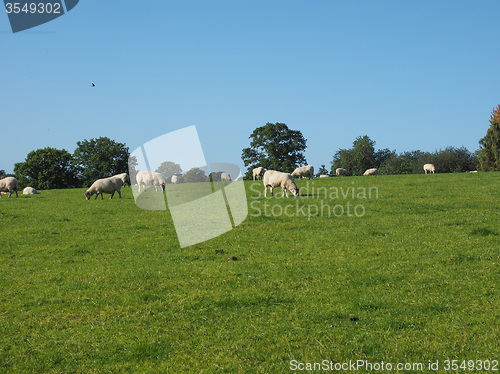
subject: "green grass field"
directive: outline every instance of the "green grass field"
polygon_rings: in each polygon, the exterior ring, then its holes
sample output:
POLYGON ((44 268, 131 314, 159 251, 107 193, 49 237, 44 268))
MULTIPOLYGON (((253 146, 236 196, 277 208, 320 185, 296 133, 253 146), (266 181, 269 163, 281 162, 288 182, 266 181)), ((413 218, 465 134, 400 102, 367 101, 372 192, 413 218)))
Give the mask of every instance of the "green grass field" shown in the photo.
MULTIPOLYGON (((237 228, 209 241, 181 249, 168 211, 147 211, 136 208, 130 187, 122 189, 122 199, 85 200, 84 189, 41 191, 41 195, 0 198, 0 285, 0 373, 162 373, 292 373, 293 363, 368 361, 372 363, 423 363, 426 372, 428 363, 439 361, 439 372, 444 372, 444 360, 499 360, 500 330, 499 305, 500 205, 500 173, 454 174, 329 178, 297 181, 304 197, 283 199, 278 189, 275 197, 264 199, 262 183, 245 182, 250 216, 237 228)), ((422 372, 414 369, 400 372, 422 372)))

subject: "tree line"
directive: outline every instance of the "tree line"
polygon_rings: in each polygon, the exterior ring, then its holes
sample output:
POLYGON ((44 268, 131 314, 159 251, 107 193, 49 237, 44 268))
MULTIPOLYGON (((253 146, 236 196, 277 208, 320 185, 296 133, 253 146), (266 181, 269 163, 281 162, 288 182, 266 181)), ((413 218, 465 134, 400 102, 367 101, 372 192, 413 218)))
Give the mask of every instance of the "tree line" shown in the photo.
POLYGON ((25 161, 16 163, 14 167, 14 175, 18 180, 20 186, 30 186, 41 190, 50 189, 88 187, 97 179, 122 173, 128 171, 128 165, 129 149, 125 144, 117 142, 106 137, 102 137, 95 139, 79 141, 73 155, 64 149, 58 149, 50 147, 35 150, 27 154, 25 161))
MULTIPOLYGON (((6 174, 4 170, 0 170, 0 178, 8 176, 15 176, 18 180, 20 187, 31 186, 38 190, 89 187, 95 180, 130 171, 131 183, 135 183, 137 161, 134 157, 130 157, 129 148, 124 144, 105 137, 95 138, 95 139, 79 141, 73 155, 64 149, 59 149, 48 147, 29 152, 24 162, 15 163, 14 174, 6 174)), ((183 182, 192 182, 215 181, 220 180, 221 172, 214 172, 207 175, 206 171, 200 168, 193 168, 184 173, 180 165, 170 161, 164 161, 155 171, 160 173, 166 181, 170 182, 170 178, 175 175, 183 182)))
MULTIPOLYGON (((435 152, 427 152, 416 150, 398 153, 394 150, 384 149, 375 150, 375 141, 365 135, 357 137, 350 149, 339 149, 334 155, 329 170, 323 163, 317 171, 317 175, 325 174, 334 175, 337 168, 347 169, 352 175, 362 175, 365 170, 372 168, 377 168, 380 174, 406 174, 423 173, 423 165, 429 163, 434 164, 440 173, 462 172, 475 170, 490 171, 498 171, 500 162, 500 104, 492 112, 490 119, 490 124, 485 137, 479 140, 479 149, 474 153, 463 147, 458 148, 450 146, 435 152)), ((285 123, 269 123, 254 130, 250 136, 250 147, 242 149, 242 159, 247 169, 245 179, 252 179, 252 169, 260 166, 270 169, 289 172, 299 166, 307 164, 304 154, 307 141, 299 130, 290 130, 285 123)))
MULTIPOLYGON (((365 170, 377 167, 379 174, 404 174, 423 173, 423 165, 427 163, 434 163, 440 173, 462 172, 476 169, 480 165, 479 156, 463 147, 459 148, 450 147, 434 152, 425 152, 418 150, 398 153, 394 150, 384 149, 375 150, 375 141, 366 136, 358 136, 350 149, 339 149, 334 155, 329 169, 323 164, 317 170, 317 175, 335 175, 336 168, 345 168, 352 175, 362 175, 365 170)), ((299 130, 290 130, 285 123, 268 124, 258 128, 250 135, 251 141, 249 148, 244 148, 242 152, 242 158, 247 170, 245 179, 252 179, 252 168, 262 166, 268 169, 290 172, 296 168, 307 163, 303 153, 306 148, 306 140, 299 130)))
MULTIPOLYGON (((351 148, 338 150, 333 156, 329 169, 323 164, 317 171, 317 175, 324 174, 334 175, 336 168, 341 167, 348 170, 354 175, 360 175, 367 169, 376 167, 380 174, 404 174, 423 173, 423 165, 427 163, 435 164, 439 173, 462 172, 471 170, 498 171, 500 167, 500 104, 491 113, 490 124, 485 136, 479 140, 479 149, 474 153, 464 148, 447 147, 436 152, 427 152, 416 150, 398 153, 394 150, 384 149, 375 150, 375 142, 367 136, 360 136, 355 139, 351 148)), ((97 179, 129 171, 129 148, 124 144, 105 137, 95 139, 79 141, 72 155, 67 150, 48 147, 30 152, 24 162, 15 163, 13 175, 0 170, 0 178, 7 176, 15 176, 21 186, 31 186, 39 190, 59 188, 88 187, 97 179)), ((242 159, 247 170, 244 179, 252 179, 252 169, 259 166, 275 170, 290 171, 299 166, 307 164, 304 154, 307 141, 300 131, 291 129, 284 123, 268 123, 255 129, 250 136, 250 147, 242 149, 242 159)), ((167 180, 175 174, 185 182, 196 182, 220 179, 220 172, 207 175, 205 171, 199 168, 194 168, 184 173, 179 165, 166 160, 156 171, 161 173, 167 180)), ((132 175, 137 165, 132 158, 130 165, 132 175)))
POLYGON ((462 172, 474 170, 479 166, 478 156, 464 147, 459 148, 449 147, 433 152, 426 152, 417 150, 398 153, 394 150, 384 149, 375 150, 375 142, 365 135, 356 138, 351 149, 341 149, 336 152, 331 163, 331 168, 330 173, 334 175, 337 168, 342 168, 346 169, 353 175, 362 175, 364 171, 370 168, 377 168, 379 174, 407 174, 424 173, 423 165, 429 163, 434 164, 440 173, 462 172))
MULTIPOLYGON (((212 172, 207 175, 208 170, 205 168, 194 167, 185 172, 182 170, 181 165, 171 161, 164 161, 155 171, 161 174, 166 183, 171 183, 171 177, 176 176, 179 183, 183 182, 188 183, 194 183, 210 181, 220 181, 222 172, 212 172)), ((131 183, 135 183, 134 178, 136 162, 134 157, 130 157, 131 183)))

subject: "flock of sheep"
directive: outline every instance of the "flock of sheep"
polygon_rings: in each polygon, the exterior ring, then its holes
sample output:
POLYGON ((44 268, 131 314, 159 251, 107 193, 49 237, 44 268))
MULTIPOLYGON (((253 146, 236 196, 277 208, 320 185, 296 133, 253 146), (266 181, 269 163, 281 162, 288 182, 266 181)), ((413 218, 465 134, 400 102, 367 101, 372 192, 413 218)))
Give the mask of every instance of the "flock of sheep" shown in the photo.
MULTIPOLYGON (((423 168, 426 175, 429 171, 431 173, 435 173, 436 167, 432 164, 424 164, 423 168)), ((336 176, 346 176, 350 174, 348 170, 341 168, 337 168, 336 171, 336 176)), ((371 168, 366 170, 363 174, 363 176, 374 175, 378 174, 378 170, 375 168, 371 168)), ((322 175, 319 177, 327 177, 327 175, 322 175)))
MULTIPOLYGON (((288 197, 288 190, 295 196, 299 196, 299 190, 295 183, 294 178, 306 178, 310 179, 314 177, 314 167, 310 165, 297 168, 290 174, 273 170, 268 170, 263 167, 258 167, 253 169, 253 180, 263 180, 264 188, 265 188, 264 195, 267 196, 267 188, 270 187, 271 196, 273 196, 273 188, 282 188, 284 196, 288 197)), ((424 164, 424 169, 425 175, 428 172, 435 173, 435 166, 432 164, 424 164)), ((341 168, 336 168, 336 176, 346 176, 350 174, 348 170, 341 168)), ((365 176, 378 174, 378 170, 375 168, 371 168, 366 170, 363 174, 365 176)), ((328 175, 320 175, 320 178, 329 177, 328 175)))
MULTIPOLYGON (((107 178, 99 179, 94 182, 89 189, 85 192, 85 196, 88 201, 92 195, 96 194, 96 200, 99 194, 101 194, 101 198, 103 193, 110 193, 113 198, 114 192, 118 192, 120 199, 121 197, 121 188, 128 180, 128 175, 124 173, 107 178)), ((0 198, 2 193, 9 194, 9 199, 14 192, 18 198, 18 180, 14 177, 7 177, 0 180, 0 198)), ((37 194, 38 192, 33 187, 27 187, 23 189, 23 194, 27 195, 30 194, 37 194)))
MULTIPOLYGON (((431 173, 435 173, 435 166, 432 164, 424 164, 423 168, 426 175, 429 171, 431 173)), ((350 174, 348 170, 341 168, 337 168, 336 171, 336 176, 346 176, 350 174)), ((379 171, 375 168, 371 168, 366 170, 363 174, 363 176, 373 175, 377 175, 379 171)), ((319 177, 327 177, 327 175, 322 175, 319 177)))
MULTIPOLYGON (((97 179, 85 193, 85 197, 88 201, 94 194, 96 199, 100 195, 103 200, 103 193, 110 194, 112 199, 116 191, 121 199, 121 188, 128 183, 130 185, 130 179, 127 173, 122 173, 107 178, 97 179)), ((165 190, 165 180, 159 172, 139 171, 136 175, 136 180, 139 187, 139 192, 146 189, 148 185, 154 186, 156 192, 160 186, 161 190, 165 190)), ((12 177, 7 177, 0 180, 0 193, 9 193, 9 198, 14 192, 18 198, 18 182, 16 178, 12 177)), ((230 173, 222 172, 220 178, 221 181, 231 181, 230 173)), ((23 190, 23 194, 36 194, 37 192, 33 187, 27 187, 23 190)), ((171 179, 171 183, 175 184, 182 182, 179 177, 174 175, 171 179)))
MULTIPOLYGON (((258 167, 253 169, 253 180, 263 180, 265 196, 267 196, 267 188, 270 188, 271 196, 274 196, 273 192, 273 188, 282 188, 284 195, 288 197, 288 190, 295 196, 299 196, 299 190, 295 183, 294 178, 308 178, 310 179, 314 177, 314 167, 310 165, 301 167, 297 168, 290 174, 273 170, 268 170, 263 167, 258 167)), ((103 200, 103 193, 110 194, 112 199, 116 191, 121 199, 121 187, 131 182, 127 173, 122 173, 111 177, 96 180, 85 193, 85 196, 88 201, 95 193, 95 200, 100 195, 103 200)), ((153 185, 156 192, 159 186, 163 190, 165 190, 165 181, 159 172, 139 171, 136 175, 136 180, 139 187, 139 193, 142 186, 144 191, 148 185, 153 185)), ((12 177, 7 177, 0 180, 0 199, 2 193, 8 193, 10 198, 13 193, 18 197, 18 183, 16 178, 12 177)), ((423 166, 425 174, 430 173, 435 173, 435 166, 432 164, 426 164, 423 166)), ((344 176, 349 175, 348 170, 341 168, 336 168, 336 176, 344 176)), ((230 176, 227 172, 222 172, 220 177, 221 181, 232 181, 230 176)), ((27 187, 23 190, 23 194, 36 194, 37 192, 33 187, 27 187)), ((378 172, 376 168, 369 168, 362 175, 376 175, 378 172)), ((173 176, 171 182, 174 184, 181 182, 177 176, 173 176)), ((320 175, 320 177, 328 177, 328 175, 320 175)))
MULTIPOLYGON (((130 184, 130 179, 127 173, 123 173, 110 177, 96 180, 85 193, 86 200, 89 200, 92 195, 96 195, 95 200, 100 194, 102 198, 103 193, 111 194, 111 199, 116 191, 121 199, 121 187, 127 184, 130 184)), ((138 187, 138 192, 145 191, 148 186, 154 186, 156 192, 160 187, 163 192, 165 189, 166 181, 160 173, 148 171, 138 171, 135 177, 138 187)), ((222 172, 220 178, 221 181, 232 181, 228 172, 222 172)), ((181 178, 175 175, 171 177, 171 183, 174 184, 181 183, 181 178)))

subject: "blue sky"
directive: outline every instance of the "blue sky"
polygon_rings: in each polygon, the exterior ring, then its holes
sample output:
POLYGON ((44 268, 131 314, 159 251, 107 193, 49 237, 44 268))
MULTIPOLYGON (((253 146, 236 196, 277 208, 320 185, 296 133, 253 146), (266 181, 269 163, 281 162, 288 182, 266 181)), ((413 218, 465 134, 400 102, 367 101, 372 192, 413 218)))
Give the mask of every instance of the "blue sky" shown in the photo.
POLYGON ((126 144, 131 151, 148 141, 169 132, 196 124, 206 161, 235 163, 242 166, 241 150, 249 145, 249 136, 254 129, 267 123, 284 122, 291 128, 302 132, 307 141, 306 160, 317 168, 322 164, 329 164, 338 148, 350 148, 356 136, 367 135, 376 142, 376 148, 388 148, 399 152, 413 150, 433 151, 447 146, 466 147, 472 151, 478 148, 478 140, 486 134, 492 109, 500 103, 499 1, 343 1, 245 0, 161 1, 149 2, 84 0, 65 16, 35 28, 12 34, 6 12, 0 15, 1 71, 1 168, 11 173, 15 163, 23 161, 30 151, 49 146, 74 152, 77 141, 105 136, 126 144))

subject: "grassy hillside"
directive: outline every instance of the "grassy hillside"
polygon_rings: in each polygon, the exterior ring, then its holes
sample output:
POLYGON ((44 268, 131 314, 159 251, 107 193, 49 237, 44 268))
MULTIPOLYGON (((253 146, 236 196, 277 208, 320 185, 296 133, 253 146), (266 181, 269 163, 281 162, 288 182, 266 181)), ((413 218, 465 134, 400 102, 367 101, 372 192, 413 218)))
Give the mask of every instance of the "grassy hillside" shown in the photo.
POLYGON ((500 320, 499 316, 500 194, 498 173, 451 174, 331 178, 298 181, 303 197, 291 198, 264 198, 261 183, 246 182, 250 216, 232 231, 206 242, 180 249, 169 212, 140 210, 136 207, 129 187, 124 189, 122 199, 84 200, 84 189, 43 191, 39 195, 0 199, 0 371, 21 373, 216 372, 278 373, 291 371, 291 362, 313 363, 331 359, 334 363, 363 360, 373 363, 424 363, 439 361, 441 372, 446 359, 469 360, 499 360, 500 320))

